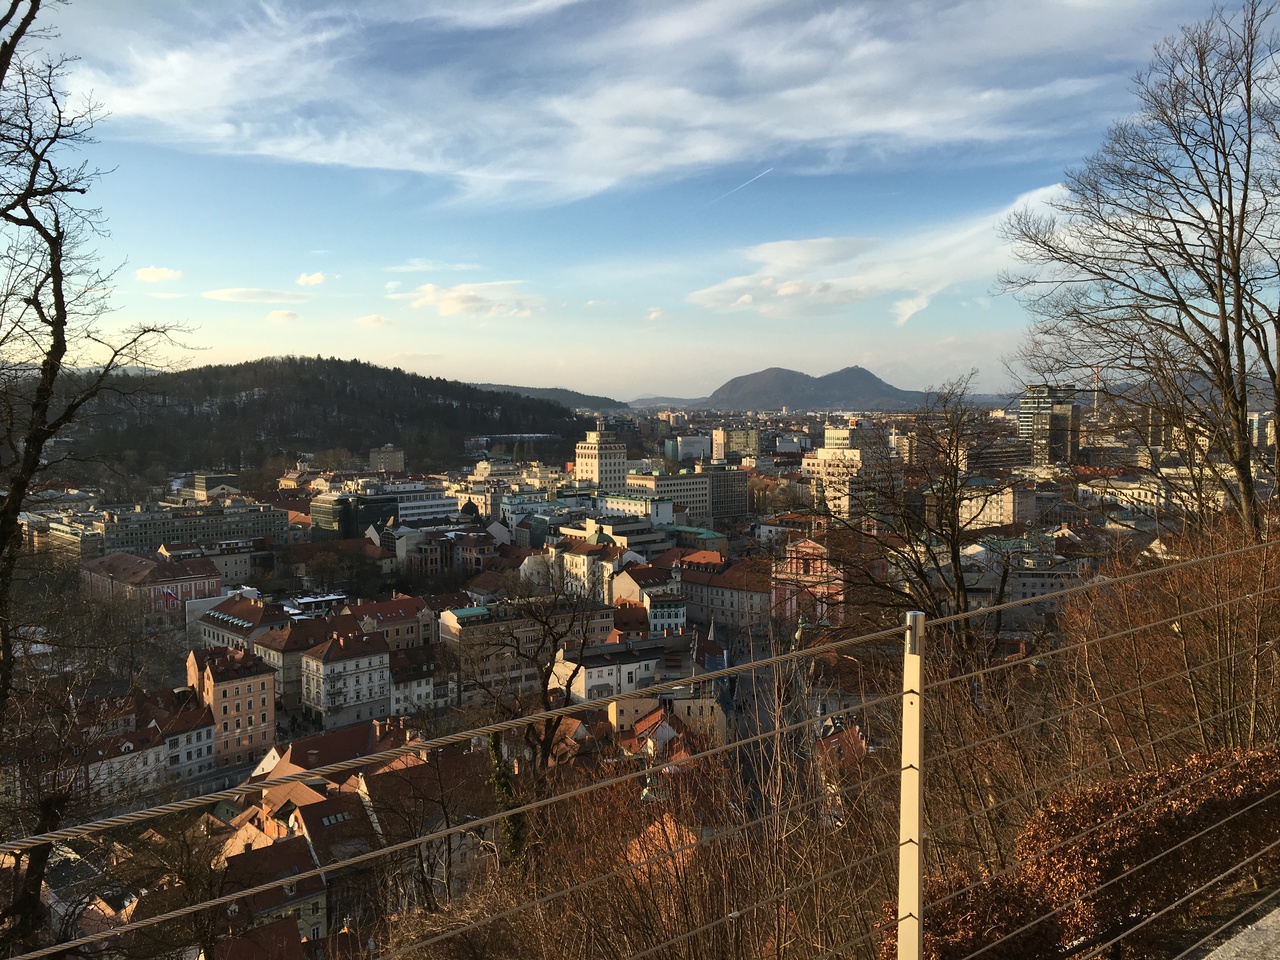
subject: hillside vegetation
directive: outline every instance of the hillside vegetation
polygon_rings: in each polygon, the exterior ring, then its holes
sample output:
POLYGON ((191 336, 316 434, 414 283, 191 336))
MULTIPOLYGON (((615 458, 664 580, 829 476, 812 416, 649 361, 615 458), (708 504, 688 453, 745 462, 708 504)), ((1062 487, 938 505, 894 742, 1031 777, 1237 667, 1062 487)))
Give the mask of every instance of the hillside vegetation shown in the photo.
POLYGON ((115 378, 116 393, 102 398, 73 438, 75 456, 100 458, 131 474, 162 465, 167 471, 201 467, 237 470, 254 466, 275 455, 343 447, 363 456, 374 446, 390 443, 405 447, 410 469, 432 469, 456 465, 462 458, 465 437, 484 434, 547 433, 564 439, 533 442, 533 454, 545 458, 557 457, 579 437, 585 423, 560 404, 506 392, 495 392, 440 378, 431 378, 358 361, 316 357, 275 357, 233 365, 208 366, 150 376, 131 373, 115 378))

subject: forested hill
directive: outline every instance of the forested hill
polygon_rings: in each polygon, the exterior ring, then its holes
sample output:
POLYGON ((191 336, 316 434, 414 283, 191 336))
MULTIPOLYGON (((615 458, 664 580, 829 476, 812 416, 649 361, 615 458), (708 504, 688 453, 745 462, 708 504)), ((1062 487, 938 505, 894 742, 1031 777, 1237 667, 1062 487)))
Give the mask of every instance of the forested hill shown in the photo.
POLYGON ((481 434, 549 433, 565 438, 562 443, 535 441, 531 452, 544 459, 558 458, 590 426, 559 404, 509 393, 487 391, 455 381, 427 377, 357 361, 299 357, 275 357, 234 365, 207 366, 152 376, 122 375, 115 382, 119 392, 103 398, 75 433, 76 454, 97 457, 135 475, 158 465, 172 471, 199 467, 245 469, 281 454, 345 448, 366 457, 371 447, 389 443, 404 447, 411 470, 456 466, 462 459, 464 437, 481 434))

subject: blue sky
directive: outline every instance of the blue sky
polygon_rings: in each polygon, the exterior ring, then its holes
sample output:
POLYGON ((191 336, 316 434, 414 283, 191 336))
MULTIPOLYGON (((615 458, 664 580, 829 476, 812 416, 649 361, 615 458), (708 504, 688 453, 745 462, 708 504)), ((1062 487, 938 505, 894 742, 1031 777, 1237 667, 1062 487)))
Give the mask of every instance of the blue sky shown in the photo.
POLYGON ((60 48, 77 57, 69 81, 108 111, 88 159, 111 172, 94 191, 111 229, 99 246, 104 264, 117 266, 112 322, 171 320, 192 327, 182 364, 230 362, 283 353, 352 357, 454 379, 566 387, 628 399, 645 394, 703 396, 730 377, 777 365, 819 375, 857 363, 901 387, 922 388, 979 368, 982 388, 1006 385, 999 357, 1014 346, 1026 321, 1016 303, 995 293, 995 278, 1009 257, 995 226, 1009 210, 1049 195, 1064 170, 1097 146, 1109 122, 1134 108, 1129 82, 1161 37, 1208 12, 1207 3, 996 0, 957 2, 686 0, 682 3, 550 0, 211 2, 79 0, 52 12, 60 48))

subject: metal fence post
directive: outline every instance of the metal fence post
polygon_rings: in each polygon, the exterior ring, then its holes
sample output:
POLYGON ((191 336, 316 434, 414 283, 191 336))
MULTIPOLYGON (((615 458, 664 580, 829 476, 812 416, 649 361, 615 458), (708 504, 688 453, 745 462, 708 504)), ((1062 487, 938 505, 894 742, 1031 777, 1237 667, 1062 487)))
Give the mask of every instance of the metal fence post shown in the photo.
POLYGON ((906 613, 905 646, 904 655, 900 827, 897 941, 897 960, 921 960, 923 944, 922 811, 923 801, 922 758, 923 748, 922 706, 921 702, 922 654, 925 614, 918 611, 906 613))

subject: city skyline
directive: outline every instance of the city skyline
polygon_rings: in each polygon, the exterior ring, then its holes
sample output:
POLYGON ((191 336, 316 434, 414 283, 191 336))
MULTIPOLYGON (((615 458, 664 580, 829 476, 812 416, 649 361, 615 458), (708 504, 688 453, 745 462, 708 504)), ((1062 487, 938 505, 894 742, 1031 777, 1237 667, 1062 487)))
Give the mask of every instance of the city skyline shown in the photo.
POLYGON ((1098 146, 1108 123, 1134 107, 1129 81, 1159 39, 1209 11, 1206 4, 831 4, 716 2, 616 6, 537 0, 523 3, 434 5, 426 15, 398 2, 362 4, 357 15, 336 4, 160 4, 139 0, 108 9, 76 3, 54 11, 75 92, 91 91, 107 114, 85 159, 111 172, 92 193, 112 233, 98 244, 104 266, 116 266, 113 322, 181 321, 194 327, 183 363, 232 362, 281 353, 350 357, 451 379, 559 386, 631 400, 645 394, 704 396, 731 377, 778 365, 818 376, 857 363, 898 387, 920 389, 980 368, 980 390, 1009 385, 998 358, 1014 346, 1027 321, 1010 297, 993 296, 997 272, 1010 260, 995 226, 1007 212, 1050 195, 1064 170, 1098 146))

